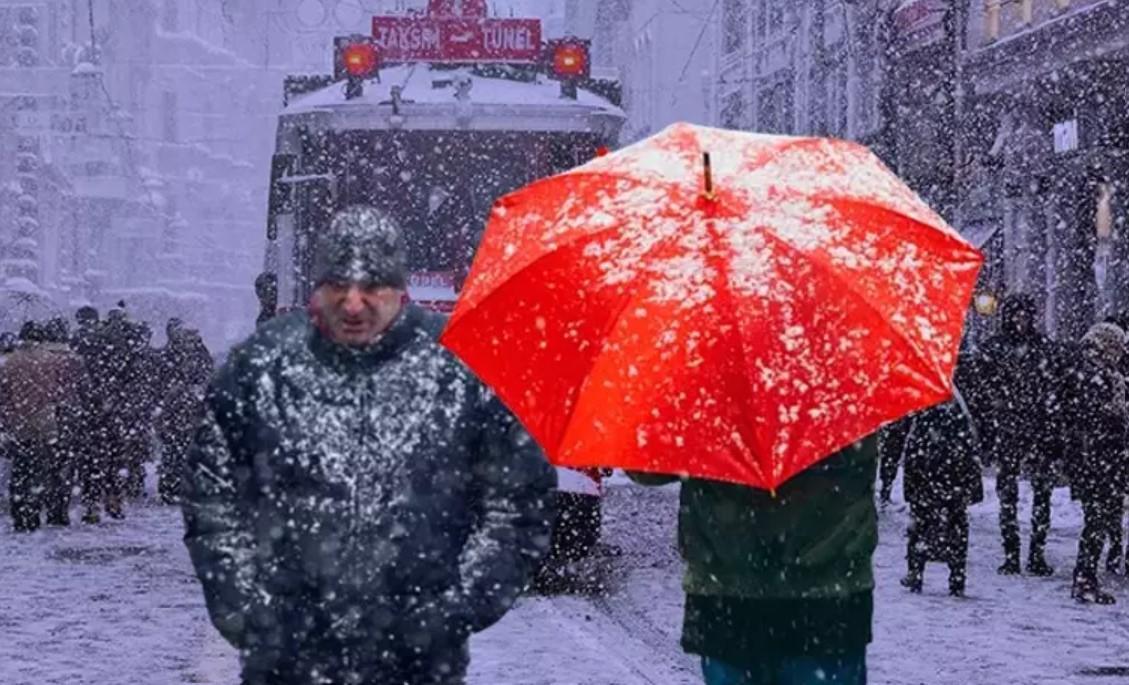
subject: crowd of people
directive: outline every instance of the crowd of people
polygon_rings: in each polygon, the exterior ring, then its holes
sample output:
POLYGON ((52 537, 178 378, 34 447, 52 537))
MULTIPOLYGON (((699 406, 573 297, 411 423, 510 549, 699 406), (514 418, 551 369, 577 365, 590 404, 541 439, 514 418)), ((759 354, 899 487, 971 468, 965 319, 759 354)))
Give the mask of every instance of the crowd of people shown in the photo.
POLYGON ((1120 316, 1095 324, 1079 342, 1052 342, 1036 325, 1036 306, 1029 296, 1015 294, 1000 305, 1001 331, 977 350, 961 356, 956 375, 957 399, 889 426, 881 434, 881 498, 888 502, 900 462, 904 467, 903 489, 912 516, 907 538, 907 574, 902 583, 912 591, 921 592, 924 565, 931 560, 949 564, 951 594, 964 595, 968 539, 968 507, 984 499, 982 472, 985 466, 995 466, 1003 560, 998 573, 1005 575, 1053 576, 1055 572, 1044 555, 1052 517, 1052 491, 1059 486, 1069 486, 1073 498, 1080 501, 1084 519, 1073 576, 1072 594, 1078 601, 1111 604, 1116 599, 1102 589, 1099 577, 1102 553, 1109 542, 1104 571, 1115 575, 1127 572, 1122 543, 1125 495, 1129 493, 1129 414, 1126 390, 1129 362, 1125 320, 1120 316), (1018 517, 1019 481, 1025 477, 1032 491, 1030 538, 1024 570, 1018 517))
POLYGON ((121 302, 102 320, 98 311, 89 306, 78 309, 73 331, 65 318, 25 322, 17 335, 0 339, 0 458, 10 459, 9 502, 14 530, 31 532, 43 525, 69 526, 71 503, 77 493, 83 509, 82 522, 97 524, 103 515, 117 519, 124 518, 126 501, 144 496, 146 461, 158 461, 158 492, 162 503, 177 503, 183 464, 201 409, 204 389, 213 371, 213 360, 198 332, 171 318, 166 326, 167 341, 163 349, 151 346, 152 331, 146 323, 130 319, 121 302))

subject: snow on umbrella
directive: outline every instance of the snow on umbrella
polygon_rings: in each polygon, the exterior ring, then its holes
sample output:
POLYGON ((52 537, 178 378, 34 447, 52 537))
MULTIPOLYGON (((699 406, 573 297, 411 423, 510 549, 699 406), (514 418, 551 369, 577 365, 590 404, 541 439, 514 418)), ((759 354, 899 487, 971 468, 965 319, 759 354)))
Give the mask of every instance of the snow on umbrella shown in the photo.
POLYGON ((762 135, 675 124, 651 138, 505 196, 496 203, 466 285, 442 339, 515 412, 555 464, 576 467, 609 466, 730 481, 772 489, 800 471, 894 419, 949 398, 965 313, 983 258, 864 147, 846 141, 762 135), (706 191, 702 153, 712 153, 712 187, 706 191))

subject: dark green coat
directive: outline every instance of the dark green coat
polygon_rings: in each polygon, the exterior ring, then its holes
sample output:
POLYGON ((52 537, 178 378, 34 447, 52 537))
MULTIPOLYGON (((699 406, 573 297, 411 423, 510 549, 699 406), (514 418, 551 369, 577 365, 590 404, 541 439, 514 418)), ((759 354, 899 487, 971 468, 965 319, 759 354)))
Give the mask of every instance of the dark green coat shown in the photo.
MULTIPOLYGON (((763 490, 713 481, 690 479, 682 481, 679 524, 679 547, 686 566, 683 586, 687 595, 682 646, 688 652, 750 667, 793 656, 824 655, 863 650, 871 639, 873 575, 872 555, 877 543, 877 518, 874 500, 874 484, 877 467, 877 440, 872 436, 832 456, 789 480, 773 495, 763 490)), ((636 481, 650 485, 674 482, 674 477, 630 474, 636 481)))
MULTIPOLYGON (((735 596, 750 599, 783 599, 843 596, 873 589, 871 556, 877 544, 877 519, 873 493, 877 459, 876 441, 872 436, 813 466, 782 485, 774 496, 763 490, 715 481, 688 479, 682 483, 679 525, 679 547, 687 566, 683 587, 688 594, 735 596)), ((632 473, 634 479, 647 485, 675 482, 676 478, 632 473)))

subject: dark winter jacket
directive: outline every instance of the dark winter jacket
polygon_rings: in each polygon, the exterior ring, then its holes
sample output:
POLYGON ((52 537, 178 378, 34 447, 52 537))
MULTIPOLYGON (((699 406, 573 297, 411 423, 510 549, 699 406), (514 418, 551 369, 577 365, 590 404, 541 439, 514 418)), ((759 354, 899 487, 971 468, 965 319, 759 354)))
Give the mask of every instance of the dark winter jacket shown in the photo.
POLYGON ((214 370, 214 362, 199 335, 187 330, 166 345, 159 355, 160 379, 158 398, 161 409, 158 427, 161 434, 167 436, 191 431, 200 417, 203 403, 199 399, 214 370))
POLYGON ((444 660, 464 658, 466 636, 497 621, 510 607, 549 544, 551 492, 556 476, 518 422, 470 372, 436 342, 444 319, 409 305, 380 341, 361 351, 338 346, 321 335, 302 311, 269 322, 233 352, 210 384, 205 415, 188 458, 185 491, 186 540, 214 624, 230 642, 246 650, 245 670, 252 682, 311 683, 310 670, 328 673, 332 682, 386 682, 394 675, 432 682, 418 673, 406 677, 402 660, 414 649, 425 668, 440 669, 444 660))
MULTIPOLYGON (((877 463, 877 439, 870 437, 822 461, 789 480, 774 495, 764 490, 711 480, 689 479, 682 483, 679 520, 679 548, 687 564, 684 589, 691 594, 732 595, 750 598, 795 598, 837 596, 873 588, 871 556, 877 542, 877 518, 873 494, 877 463)), ((646 484, 660 484, 677 480, 671 477, 632 473, 633 479, 646 484)))
POLYGON ((1129 407, 1125 380, 1116 369, 1102 362, 1096 354, 1082 349, 1076 359, 1075 364, 1069 376, 1064 400, 1069 433, 1070 457, 1067 461, 1067 473, 1070 479, 1073 497, 1081 499, 1108 496, 1118 492, 1125 492, 1129 474, 1129 461, 1126 454, 1126 440, 1129 427, 1129 407))
POLYGON ((1053 343, 1043 335, 1035 333, 1023 338, 1015 339, 1001 335, 987 340, 981 351, 979 366, 985 376, 982 385, 986 390, 988 406, 984 408, 991 412, 992 427, 1004 434, 1013 434, 1033 430, 1041 432, 1046 430, 1045 421, 1054 410, 1052 389, 1056 386, 1058 361, 1053 343))
POLYGON ((130 321, 118 320, 108 322, 98 327, 92 339, 80 343, 88 352, 81 352, 86 362, 90 384, 95 396, 94 408, 97 412, 113 421, 137 428, 151 418, 155 402, 156 382, 160 376, 156 354, 143 339, 140 328, 130 321))
POLYGON ((977 456, 977 442, 968 420, 956 402, 950 402, 922 412, 914 418, 904 451, 905 473, 903 484, 905 501, 914 509, 935 510, 944 508, 961 509, 982 501, 984 497, 981 468, 977 456))
POLYGON ((68 416, 76 412, 79 405, 79 385, 82 373, 82 360, 65 345, 43 342, 26 344, 7 356, 0 370, 0 430, 16 441, 32 444, 45 444, 60 437, 68 416))
MULTIPOLYGON (((682 481, 678 533, 680 550, 686 565, 683 587, 687 595, 682 644, 686 651, 738 663, 746 660, 863 649, 871 638, 873 576, 872 555, 877 544, 877 516, 873 492, 877 466, 877 439, 871 436, 831 456, 784 483, 775 494, 741 485, 696 479, 682 481)), ((674 477, 632 473, 630 477, 646 485, 673 482, 674 477)))
POLYGON ((895 480, 909 433, 912 426, 912 418, 907 417, 884 426, 878 433, 878 449, 880 460, 881 495, 884 500, 888 500, 895 480))

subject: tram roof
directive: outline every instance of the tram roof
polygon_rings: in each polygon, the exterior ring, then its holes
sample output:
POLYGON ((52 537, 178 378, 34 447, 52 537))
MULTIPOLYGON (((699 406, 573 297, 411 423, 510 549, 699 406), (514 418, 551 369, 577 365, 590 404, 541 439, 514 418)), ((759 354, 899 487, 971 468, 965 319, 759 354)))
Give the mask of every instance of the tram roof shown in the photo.
POLYGON ((623 110, 597 94, 580 89, 575 100, 561 97, 559 83, 539 73, 533 82, 481 75, 469 69, 439 69, 427 64, 389 66, 380 72, 380 80, 366 80, 361 97, 346 100, 343 83, 339 82, 297 97, 282 110, 283 119, 300 119, 316 128, 345 129, 357 128, 422 130, 435 129, 563 131, 597 131, 607 135, 616 135, 626 117, 623 110), (392 86, 401 86, 400 120, 393 117, 391 92, 392 86), (461 102, 456 96, 456 81, 470 79, 469 97, 461 102))

